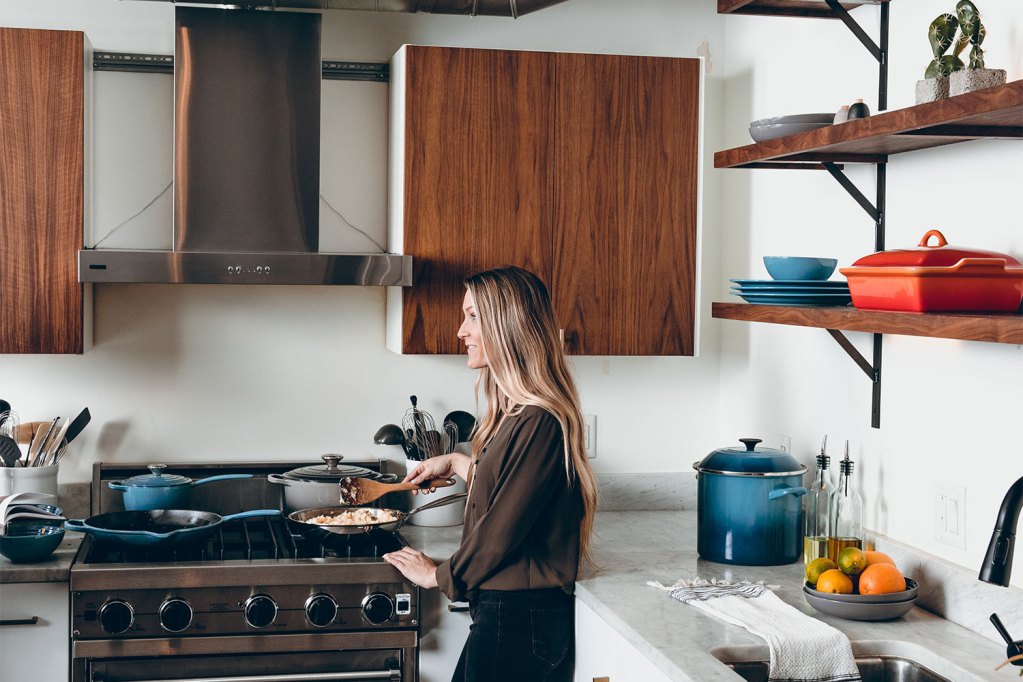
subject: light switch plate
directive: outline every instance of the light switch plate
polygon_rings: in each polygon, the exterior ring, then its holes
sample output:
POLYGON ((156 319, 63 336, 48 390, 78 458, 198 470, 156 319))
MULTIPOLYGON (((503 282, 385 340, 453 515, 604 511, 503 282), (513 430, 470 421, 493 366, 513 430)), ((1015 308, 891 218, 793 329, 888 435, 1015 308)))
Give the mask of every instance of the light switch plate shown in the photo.
POLYGON ((596 457, 596 415, 584 415, 584 441, 586 456, 591 459, 596 457))
POLYGON ((934 517, 935 539, 939 542, 965 550, 965 508, 966 490, 964 486, 949 484, 938 484, 935 495, 934 517))

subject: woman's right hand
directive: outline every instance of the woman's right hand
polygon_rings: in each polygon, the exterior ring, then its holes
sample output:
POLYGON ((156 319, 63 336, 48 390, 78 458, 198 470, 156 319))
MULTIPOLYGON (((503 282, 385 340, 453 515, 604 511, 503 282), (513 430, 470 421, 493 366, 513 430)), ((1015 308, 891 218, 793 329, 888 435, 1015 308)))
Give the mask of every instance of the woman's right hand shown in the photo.
MULTIPOLYGON (((451 453, 434 457, 418 462, 416 466, 409 471, 403 481, 418 484, 433 478, 449 478, 456 475, 465 481, 471 460, 468 456, 458 453, 451 453)), ((412 490, 413 494, 420 491, 412 490)), ((435 488, 429 490, 434 493, 435 488)))

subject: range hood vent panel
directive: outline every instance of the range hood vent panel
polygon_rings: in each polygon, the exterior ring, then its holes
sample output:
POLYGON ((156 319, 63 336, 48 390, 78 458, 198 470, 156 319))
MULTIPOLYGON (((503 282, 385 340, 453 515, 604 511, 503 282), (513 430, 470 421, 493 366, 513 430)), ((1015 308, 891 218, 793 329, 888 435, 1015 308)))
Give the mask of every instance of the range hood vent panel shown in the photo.
POLYGON ((79 250, 79 282, 111 282, 201 284, 317 284, 369 286, 408 286, 413 282, 411 255, 319 253, 319 183, 321 58, 320 53, 321 16, 316 13, 176 7, 174 184, 174 235, 172 251, 91 249, 79 250))
POLYGON ((179 7, 177 11, 175 90, 175 251, 317 252, 318 228, 320 97, 320 14, 202 9, 179 7))

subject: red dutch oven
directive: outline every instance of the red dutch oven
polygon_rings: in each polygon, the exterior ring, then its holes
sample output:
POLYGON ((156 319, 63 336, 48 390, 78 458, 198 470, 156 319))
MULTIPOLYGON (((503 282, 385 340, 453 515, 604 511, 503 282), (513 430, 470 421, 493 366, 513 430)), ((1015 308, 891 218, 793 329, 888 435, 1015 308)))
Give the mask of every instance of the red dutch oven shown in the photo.
POLYGON ((950 245, 939 230, 929 230, 916 248, 882 251, 860 258, 850 267, 840 269, 840 273, 847 278, 853 305, 860 309, 921 312, 1016 312, 1023 300, 1023 263, 1009 254, 950 245))

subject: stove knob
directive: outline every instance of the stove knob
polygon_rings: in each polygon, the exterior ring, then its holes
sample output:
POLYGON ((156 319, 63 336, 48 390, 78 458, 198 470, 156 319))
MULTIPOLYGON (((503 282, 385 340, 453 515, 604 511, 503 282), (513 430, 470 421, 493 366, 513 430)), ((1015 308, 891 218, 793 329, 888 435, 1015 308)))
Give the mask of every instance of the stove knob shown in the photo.
POLYGON ((160 608, 159 617, 161 626, 167 631, 176 633, 184 631, 191 624, 193 616, 193 610, 186 600, 178 598, 172 598, 165 601, 160 608))
POLYGON ((381 624, 389 620, 393 614, 394 607, 391 598, 384 594, 380 593, 375 593, 367 596, 363 601, 362 606, 363 613, 368 620, 375 624, 381 624))
POLYGON ((306 601, 305 605, 306 619, 313 625, 317 627, 325 627, 331 624, 338 614, 338 604, 330 595, 321 593, 312 596, 306 601))
POLYGON ((278 607, 272 598, 264 594, 258 594, 249 597, 244 604, 245 621, 251 626, 257 628, 263 628, 273 623, 277 614, 278 607))
POLYGON ((101 607, 98 614, 100 624, 103 631, 110 634, 120 634, 125 632, 132 626, 134 619, 134 613, 132 607, 126 602, 122 600, 110 600, 101 607))

